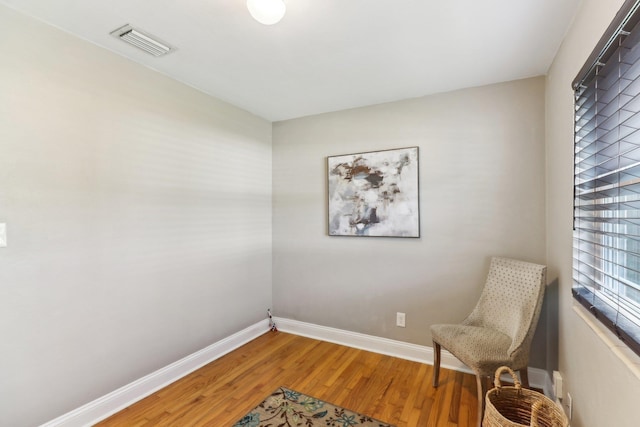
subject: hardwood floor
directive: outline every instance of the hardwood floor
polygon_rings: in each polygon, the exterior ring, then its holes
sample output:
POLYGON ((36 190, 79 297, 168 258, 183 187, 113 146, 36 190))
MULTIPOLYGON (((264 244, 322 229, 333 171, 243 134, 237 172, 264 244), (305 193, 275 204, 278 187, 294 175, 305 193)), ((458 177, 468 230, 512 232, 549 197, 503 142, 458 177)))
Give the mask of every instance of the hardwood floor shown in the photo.
POLYGON ((476 381, 474 376, 441 368, 439 388, 435 389, 431 386, 432 366, 280 332, 270 332, 198 370, 103 421, 97 426, 231 426, 277 388, 283 386, 401 427, 435 427, 474 426, 476 422, 476 381))

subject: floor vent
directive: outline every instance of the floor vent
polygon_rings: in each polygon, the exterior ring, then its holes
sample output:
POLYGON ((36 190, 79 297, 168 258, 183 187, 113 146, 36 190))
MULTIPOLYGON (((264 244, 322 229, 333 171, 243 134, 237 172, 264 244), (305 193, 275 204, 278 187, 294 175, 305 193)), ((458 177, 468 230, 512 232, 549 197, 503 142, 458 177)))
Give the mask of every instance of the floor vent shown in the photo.
POLYGON ((176 49, 175 48, 151 35, 141 30, 134 28, 131 25, 127 24, 111 32, 110 34, 156 57, 162 56, 176 49))

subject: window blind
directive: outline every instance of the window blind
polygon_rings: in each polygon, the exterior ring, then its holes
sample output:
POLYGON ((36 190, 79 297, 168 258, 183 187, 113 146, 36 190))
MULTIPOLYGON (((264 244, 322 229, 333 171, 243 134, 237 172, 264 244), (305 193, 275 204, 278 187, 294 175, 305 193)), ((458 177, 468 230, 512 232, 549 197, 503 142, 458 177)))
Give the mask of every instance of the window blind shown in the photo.
POLYGON ((574 152, 574 205, 573 282, 572 292, 575 298, 640 356, 640 24, 639 0, 626 2, 574 82, 575 105, 574 152))

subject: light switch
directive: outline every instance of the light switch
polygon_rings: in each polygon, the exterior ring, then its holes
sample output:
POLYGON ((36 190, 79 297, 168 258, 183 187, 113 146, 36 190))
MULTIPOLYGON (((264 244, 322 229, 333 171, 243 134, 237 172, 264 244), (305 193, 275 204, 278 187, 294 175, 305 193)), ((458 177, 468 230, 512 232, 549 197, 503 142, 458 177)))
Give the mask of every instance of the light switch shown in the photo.
POLYGON ((0 223, 0 247, 6 247, 7 245, 6 227, 6 223, 0 223))

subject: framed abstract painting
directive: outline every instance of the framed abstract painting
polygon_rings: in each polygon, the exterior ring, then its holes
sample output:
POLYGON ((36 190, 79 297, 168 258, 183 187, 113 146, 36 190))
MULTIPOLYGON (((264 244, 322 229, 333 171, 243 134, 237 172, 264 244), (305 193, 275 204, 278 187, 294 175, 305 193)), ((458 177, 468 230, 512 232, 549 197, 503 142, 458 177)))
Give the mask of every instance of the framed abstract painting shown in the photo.
POLYGON ((380 151, 333 156, 327 157, 328 195, 328 231, 330 236, 401 237, 420 238, 419 191, 419 175, 418 146, 380 151))

